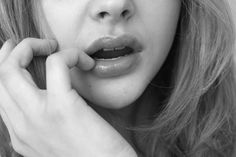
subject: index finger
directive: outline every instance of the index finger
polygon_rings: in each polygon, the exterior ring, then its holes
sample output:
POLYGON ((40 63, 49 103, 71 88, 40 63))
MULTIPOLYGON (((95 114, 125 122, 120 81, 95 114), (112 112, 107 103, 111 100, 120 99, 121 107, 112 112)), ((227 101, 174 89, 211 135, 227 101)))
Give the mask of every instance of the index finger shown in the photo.
POLYGON ((70 69, 75 66, 77 65, 77 66, 85 71, 89 71, 94 65, 95 64, 93 59, 92 59, 86 54, 82 51, 77 48, 70 48, 72 49, 63 50, 59 52, 55 53, 47 58, 46 65, 46 77, 47 89, 49 93, 56 94, 64 94, 71 90, 71 86, 70 69))

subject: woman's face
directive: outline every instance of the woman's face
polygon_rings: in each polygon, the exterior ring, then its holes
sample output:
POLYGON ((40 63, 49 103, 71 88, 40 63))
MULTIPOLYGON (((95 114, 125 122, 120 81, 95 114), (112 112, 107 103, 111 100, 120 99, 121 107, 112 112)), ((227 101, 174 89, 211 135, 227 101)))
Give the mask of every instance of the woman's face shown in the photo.
POLYGON ((48 28, 45 33, 59 42, 59 50, 76 47, 87 53, 93 53, 100 49, 100 56, 98 55, 96 60, 96 65, 94 69, 86 72, 81 70, 76 67, 72 68, 70 72, 73 88, 75 88, 80 95, 96 105, 114 109, 124 107, 135 101, 143 92, 147 86, 159 70, 166 58, 171 47, 175 33, 181 4, 179 0, 40 0, 42 8, 41 13, 43 13, 47 22, 46 23, 48 28), (92 51, 86 51, 96 39, 98 42, 92 51))

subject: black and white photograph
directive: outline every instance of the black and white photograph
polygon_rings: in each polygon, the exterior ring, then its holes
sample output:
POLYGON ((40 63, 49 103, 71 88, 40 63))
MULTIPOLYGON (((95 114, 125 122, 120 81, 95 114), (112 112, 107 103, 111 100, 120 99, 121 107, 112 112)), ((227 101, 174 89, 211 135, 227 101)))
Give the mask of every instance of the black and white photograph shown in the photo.
POLYGON ((0 157, 236 157, 236 0, 0 0, 0 157))

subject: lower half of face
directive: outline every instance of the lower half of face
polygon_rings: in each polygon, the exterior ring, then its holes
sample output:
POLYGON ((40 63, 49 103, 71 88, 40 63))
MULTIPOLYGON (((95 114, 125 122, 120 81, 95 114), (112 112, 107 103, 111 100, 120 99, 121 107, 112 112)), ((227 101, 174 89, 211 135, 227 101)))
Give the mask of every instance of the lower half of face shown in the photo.
POLYGON ((152 79, 159 70, 167 55, 168 51, 167 49, 165 53, 161 53, 154 55, 158 51, 151 51, 145 50, 137 54, 137 59, 125 73, 111 77, 105 77, 95 74, 97 73, 92 71, 84 72, 75 67, 71 71, 71 75, 73 86, 78 92, 82 96, 94 104, 110 108, 119 108, 124 107, 130 104, 136 100, 143 92, 152 79))
POLYGON ((79 47, 81 50, 85 50, 94 41, 102 37, 106 37, 110 36, 117 37, 127 34, 136 39, 141 44, 142 48, 140 52, 127 55, 111 61, 107 60, 96 60, 96 66, 98 70, 83 71, 76 67, 72 68, 70 72, 73 88, 84 98, 94 104, 108 108, 122 108, 134 102, 144 91, 150 82, 158 72, 165 60, 172 45, 178 21, 180 8, 180 2, 177 0, 152 0, 148 1, 140 0, 99 0, 95 1, 89 0, 82 0, 78 2, 77 0, 71 0, 69 4, 64 0, 60 1, 42 0, 42 7, 50 32, 57 40, 59 44, 59 50, 75 47, 79 47), (129 18, 121 18, 122 8, 125 8, 130 13, 129 18), (109 13, 104 17, 99 19, 98 15, 99 11, 109 13))

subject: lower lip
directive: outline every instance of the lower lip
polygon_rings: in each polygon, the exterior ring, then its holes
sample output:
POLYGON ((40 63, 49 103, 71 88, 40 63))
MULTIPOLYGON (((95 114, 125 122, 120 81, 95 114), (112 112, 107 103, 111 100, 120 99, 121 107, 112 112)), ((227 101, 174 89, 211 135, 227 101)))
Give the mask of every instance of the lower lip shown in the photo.
POLYGON ((95 59, 96 64, 92 72, 96 75, 103 78, 114 77, 121 76, 131 72, 138 64, 140 56, 140 53, 134 53, 132 54, 112 59, 95 59))

